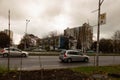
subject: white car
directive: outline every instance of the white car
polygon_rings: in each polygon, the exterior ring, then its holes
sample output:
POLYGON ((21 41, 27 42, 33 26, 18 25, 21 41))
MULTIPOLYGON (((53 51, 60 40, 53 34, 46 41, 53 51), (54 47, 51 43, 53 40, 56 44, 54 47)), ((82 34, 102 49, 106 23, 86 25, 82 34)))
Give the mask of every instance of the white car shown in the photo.
POLYGON ((80 61, 89 62, 89 56, 82 54, 80 51, 76 50, 64 50, 60 53, 59 58, 62 62, 68 62, 69 63, 73 61, 80 61))
POLYGON ((28 56, 28 52, 22 51, 20 49, 14 48, 2 48, 4 49, 0 50, 0 52, 3 57, 14 56, 29 57, 28 56), (10 50, 10 54, 9 52, 10 50))

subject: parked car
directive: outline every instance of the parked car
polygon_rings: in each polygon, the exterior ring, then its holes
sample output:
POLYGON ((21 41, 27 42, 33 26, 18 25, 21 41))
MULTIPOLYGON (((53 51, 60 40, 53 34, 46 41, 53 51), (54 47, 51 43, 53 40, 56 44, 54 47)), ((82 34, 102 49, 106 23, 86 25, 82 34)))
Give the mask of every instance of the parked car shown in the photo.
POLYGON ((89 56, 85 55, 83 55, 80 51, 76 50, 64 50, 60 53, 59 58, 62 62, 68 62, 69 63, 73 61, 80 61, 89 62, 89 56))
POLYGON ((14 48, 4 48, 0 50, 0 54, 4 57, 13 56, 17 56, 28 57, 28 52, 22 51, 20 49, 14 48), (10 54, 9 52, 10 50, 10 54))
POLYGON ((95 53, 95 51, 91 50, 87 50, 86 53, 95 53))
POLYGON ((40 48, 36 48, 36 49, 31 50, 34 52, 45 52, 46 50, 40 48))

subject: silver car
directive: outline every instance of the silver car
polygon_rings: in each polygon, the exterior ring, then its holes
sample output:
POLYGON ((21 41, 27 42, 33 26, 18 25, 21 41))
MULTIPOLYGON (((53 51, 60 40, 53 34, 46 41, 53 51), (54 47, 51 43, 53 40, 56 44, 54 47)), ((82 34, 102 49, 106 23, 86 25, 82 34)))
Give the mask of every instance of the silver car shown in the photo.
POLYGON ((80 61, 89 62, 89 56, 85 55, 83 55, 80 51, 74 50, 64 50, 60 53, 59 58, 62 62, 68 62, 69 63, 73 61, 80 61))
POLYGON ((28 52, 22 51, 20 49, 14 48, 2 48, 4 49, 0 50, 1 55, 3 55, 3 57, 13 56, 17 56, 28 57, 28 52), (10 50, 10 54, 9 52, 10 50))

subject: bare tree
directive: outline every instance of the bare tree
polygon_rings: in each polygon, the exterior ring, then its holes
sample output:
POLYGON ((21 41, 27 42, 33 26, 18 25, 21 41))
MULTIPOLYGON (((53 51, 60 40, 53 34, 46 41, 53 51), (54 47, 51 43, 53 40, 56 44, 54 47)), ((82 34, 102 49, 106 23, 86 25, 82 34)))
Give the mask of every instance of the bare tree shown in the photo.
POLYGON ((42 40, 42 44, 45 44, 43 45, 46 50, 50 50, 52 48, 54 51, 55 49, 56 44, 57 46, 57 38, 58 34, 57 36, 57 31, 53 31, 49 32, 47 35, 46 34, 42 40))
POLYGON ((52 42, 51 45, 53 48, 54 51, 55 49, 55 48, 57 44, 56 40, 57 42, 57 38, 58 34, 57 36, 57 31, 51 31, 53 32, 49 32, 51 33, 49 34, 51 38, 52 42))
POLYGON ((9 37, 6 33, 2 32, 0 32, 0 46, 1 48, 6 47, 10 46, 9 45, 10 38, 9 37))
POLYGON ((120 52, 120 30, 119 30, 115 32, 112 38, 113 38, 113 44, 114 46, 113 51, 116 52, 120 52))

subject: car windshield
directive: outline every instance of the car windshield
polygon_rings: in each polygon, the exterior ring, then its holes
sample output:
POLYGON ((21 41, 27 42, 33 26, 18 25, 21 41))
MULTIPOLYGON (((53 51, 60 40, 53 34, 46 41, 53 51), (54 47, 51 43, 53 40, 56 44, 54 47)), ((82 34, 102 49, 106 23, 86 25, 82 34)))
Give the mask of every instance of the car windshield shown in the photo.
POLYGON ((66 51, 64 49, 63 52, 62 50, 60 54, 63 55, 66 51))
POLYGON ((69 52, 68 53, 68 54, 73 55, 82 55, 82 53, 78 51, 71 51, 69 52))
POLYGON ((22 51, 20 49, 14 48, 5 48, 5 50, 16 51, 22 51))
POLYGON ((22 51, 19 49, 12 49, 15 51, 22 51))

